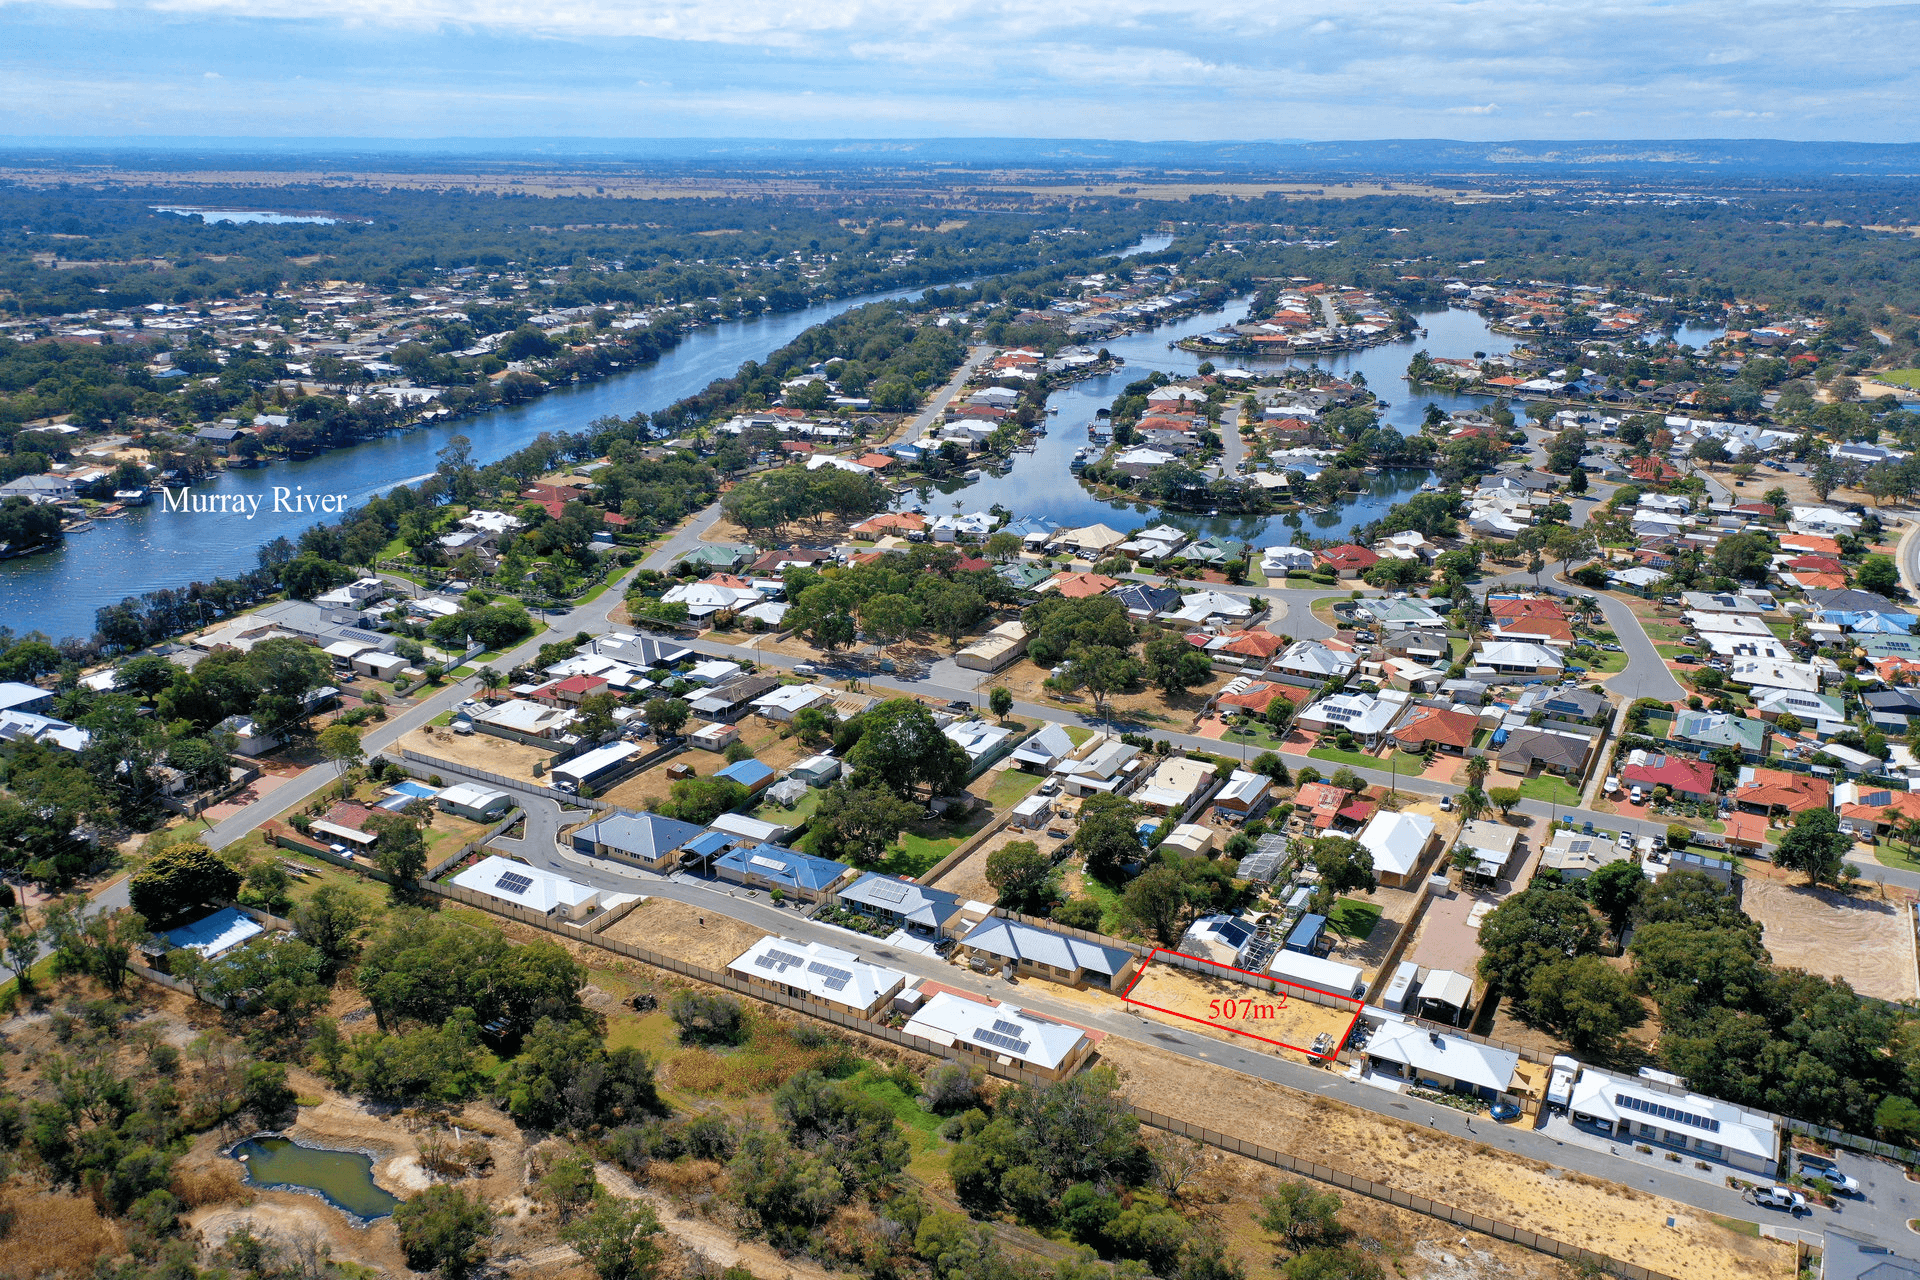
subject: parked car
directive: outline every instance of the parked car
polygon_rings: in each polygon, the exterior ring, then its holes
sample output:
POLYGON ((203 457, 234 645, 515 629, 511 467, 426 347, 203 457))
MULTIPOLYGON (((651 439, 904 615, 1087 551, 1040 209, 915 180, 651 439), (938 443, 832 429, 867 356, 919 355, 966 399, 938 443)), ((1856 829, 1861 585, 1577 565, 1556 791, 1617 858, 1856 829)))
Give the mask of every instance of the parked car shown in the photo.
POLYGON ((1753 1194, 1754 1202, 1760 1206, 1783 1209, 1795 1215, 1807 1209, 1807 1202, 1805 1196, 1782 1184, 1768 1187, 1755 1187, 1753 1194))
POLYGON ((1619 781, 1617 776, 1608 776, 1603 783, 1603 794, 1611 795, 1619 790, 1619 781))
POLYGON ((946 704, 946 710, 964 713, 973 710, 973 706, 969 701, 962 699, 953 699, 946 704))
POLYGON ((1356 633, 1356 640, 1363 643, 1372 643, 1376 642, 1377 638, 1376 634, 1369 630, 1364 630, 1356 633))
POLYGON ((1622 646, 1612 643, 1601 644, 1600 648, 1605 652, 1619 653, 1624 651, 1622 646))
POLYGON ((1440 807, 1443 812, 1451 812, 1454 807, 1453 801, 1451 795, 1446 795, 1441 798, 1440 807))
POLYGON ((1061 788, 1061 781, 1057 778, 1050 778, 1038 787, 1038 793, 1044 796, 1051 796, 1057 793, 1061 788))
POLYGON ((1493 1120, 1497 1122, 1508 1122, 1518 1119, 1521 1114, 1520 1108, 1514 1104, 1504 1103, 1499 1103, 1492 1106, 1490 1113, 1493 1120))
POLYGON ((1701 662, 1700 656, 1692 653, 1683 653, 1675 656, 1674 661, 1679 664, 1697 664, 1701 662))
POLYGON ((801 663, 796 665, 792 668, 793 674, 804 677, 812 677, 819 674, 819 668, 813 664, 801 663))
POLYGON ((1631 804, 1638 805, 1644 802, 1645 792, 1641 785, 1637 784, 1632 786, 1629 799, 1631 804))
POLYGON ((1830 1158, 1803 1152, 1797 1154, 1801 1174, 1808 1178, 1817 1178, 1828 1183, 1836 1193, 1855 1195, 1860 1194, 1860 1186, 1857 1180, 1843 1173, 1830 1158))
POLYGON ((1623 850, 1631 850, 1634 844, 1634 837, 1628 832, 1623 831, 1617 834, 1617 847, 1623 850))

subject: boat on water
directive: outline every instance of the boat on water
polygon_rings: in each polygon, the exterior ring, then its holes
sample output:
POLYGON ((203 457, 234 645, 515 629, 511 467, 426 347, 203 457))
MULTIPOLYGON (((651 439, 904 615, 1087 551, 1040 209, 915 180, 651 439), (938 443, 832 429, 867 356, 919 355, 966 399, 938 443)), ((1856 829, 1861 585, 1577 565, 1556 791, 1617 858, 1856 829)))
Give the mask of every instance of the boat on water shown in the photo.
POLYGON ((964 474, 964 479, 969 482, 976 482, 983 478, 983 472, 977 468, 967 470, 964 474))
POLYGON ((1422 492, 1433 492, 1438 490, 1438 485, 1430 481, 1422 484, 1421 489, 1422 492))

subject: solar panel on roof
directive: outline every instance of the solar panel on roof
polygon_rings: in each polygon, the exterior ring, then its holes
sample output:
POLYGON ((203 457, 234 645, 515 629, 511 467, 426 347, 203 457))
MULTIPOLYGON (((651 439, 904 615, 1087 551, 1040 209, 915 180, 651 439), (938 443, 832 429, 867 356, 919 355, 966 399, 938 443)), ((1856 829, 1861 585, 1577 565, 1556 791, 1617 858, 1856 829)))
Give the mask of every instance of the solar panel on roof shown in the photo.
POLYGON ((803 957, 776 949, 771 948, 761 956, 756 958, 755 965, 761 967, 776 968, 782 971, 786 968, 799 966, 805 963, 803 957))
POLYGON ((812 961, 807 966, 807 971, 821 977, 826 988, 833 991, 842 991, 854 976, 850 971, 818 961, 812 961))
POLYGON ((870 895, 883 901, 892 902, 903 902, 907 896, 907 890, 906 886, 888 882, 878 882, 869 886, 870 895))
POLYGON ((533 881, 530 877, 514 872, 503 872, 496 882, 496 888, 512 894, 519 895, 523 893, 532 886, 533 881))
POLYGON ((976 1029, 972 1034, 977 1041, 1024 1055, 1029 1051, 1028 1043, 1016 1037, 985 1029, 976 1029))
POLYGON ((1025 1033, 1025 1029, 1018 1024, 1001 1019, 997 1019, 992 1026, 994 1030, 1017 1038, 1025 1033))
POLYGON ((752 855, 748 860, 750 864, 764 868, 779 871, 786 871, 787 863, 781 860, 767 857, 762 855, 752 855))

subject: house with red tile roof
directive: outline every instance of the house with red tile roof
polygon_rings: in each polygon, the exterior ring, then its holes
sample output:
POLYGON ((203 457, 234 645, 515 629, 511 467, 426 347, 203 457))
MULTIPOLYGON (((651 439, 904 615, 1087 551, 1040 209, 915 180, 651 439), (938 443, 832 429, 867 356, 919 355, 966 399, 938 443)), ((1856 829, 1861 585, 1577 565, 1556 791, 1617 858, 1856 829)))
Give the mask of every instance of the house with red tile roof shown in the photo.
POLYGON ((1787 570, 1795 572, 1806 572, 1822 574, 1845 574, 1845 565, 1838 560, 1831 557, 1811 554, 1803 554, 1786 561, 1783 567, 1787 570))
POLYGON ((780 446, 783 451, 791 454, 804 456, 814 454, 816 446, 812 443, 805 441, 783 441, 780 446))
POLYGON ((1571 625, 1562 619, 1542 616, 1526 616, 1501 619, 1497 621, 1491 635, 1496 639, 1527 641, 1546 644, 1558 649, 1568 648, 1575 642, 1571 625))
POLYGON ((1808 775, 1766 768, 1754 768, 1752 780, 1735 789, 1731 799, 1741 808, 1755 813, 1768 814, 1779 812, 1794 814, 1817 808, 1831 807, 1832 787, 1827 781, 1808 775))
POLYGON ((1567 613, 1563 606, 1552 600, 1533 598, 1496 598, 1488 603, 1489 612, 1496 618, 1537 618, 1566 619, 1567 613))
POLYGON ((1320 551, 1315 554, 1316 562, 1333 570, 1339 578, 1350 579, 1357 577, 1379 562, 1380 556, 1369 549, 1355 545, 1348 544, 1320 551))
POLYGON ((1629 461, 1628 470, 1633 479, 1642 483, 1657 484, 1670 483, 1680 478, 1680 473, 1669 463, 1663 459, 1652 457, 1638 457, 1629 461))
POLYGON ((1118 580, 1100 574, 1090 573, 1060 573, 1036 589, 1041 592, 1056 592, 1065 598, 1072 599, 1086 598, 1103 594, 1119 585, 1118 580))
POLYGON ((1781 536, 1779 540, 1783 550, 1836 558, 1843 554, 1836 539, 1814 535, 1787 534, 1781 536))
POLYGON ((1295 799, 1296 809, 1305 813, 1315 828, 1323 831, 1332 827, 1340 811, 1347 806, 1347 792, 1331 784, 1317 782, 1301 785, 1295 799))
POLYGON ((1732 850, 1757 851, 1765 845, 1768 826, 1768 818, 1756 814, 1735 811, 1728 813, 1724 836, 1725 842, 1732 850))
POLYGON ((1888 833, 1897 822, 1920 820, 1920 793, 1882 789, 1870 790, 1863 786, 1849 784, 1842 787, 1840 794, 1842 799, 1838 809, 1842 828, 1854 834, 1869 837, 1888 833))
POLYGON ((1642 765, 1629 764, 1622 772, 1622 780, 1627 785, 1640 785, 1650 790, 1657 786, 1666 786, 1676 796, 1697 803, 1710 799, 1714 793, 1714 767, 1697 759, 1692 760, 1676 755, 1653 755, 1642 765))
POLYGON ((1220 694, 1216 703, 1223 708, 1249 711, 1263 716, 1275 700, 1284 698, 1298 707, 1311 698, 1314 691, 1280 683, 1260 681, 1251 684, 1236 693, 1220 694))
POLYGON ((1843 573, 1796 572, 1782 575, 1803 590, 1841 590, 1847 587, 1847 576, 1843 573))
MULTIPOLYGON (((1279 636, 1263 630, 1249 630, 1230 634, 1221 638, 1222 642, 1211 650, 1217 654, 1225 654, 1246 658, 1269 659, 1284 646, 1279 636)), ((1212 637, 1204 637, 1202 644, 1211 643, 1212 637)))
POLYGON ((863 455, 853 460, 859 465, 864 466, 876 471, 884 470, 894 465, 896 459, 890 455, 875 452, 863 455))
POLYGON ((857 537, 869 537, 875 539, 889 535, 903 536, 913 532, 925 532, 928 520, 922 515, 913 513, 884 512, 875 515, 853 526, 849 531, 857 537))
POLYGON ((534 692, 531 696, 536 700, 552 705, 576 707, 586 698, 597 693, 609 691, 608 681, 602 677, 579 674, 548 685, 534 692))
POLYGON ((1471 747, 1479 725, 1478 716, 1445 708, 1419 707, 1402 724, 1390 731, 1392 741, 1404 751, 1420 753, 1430 741, 1439 749, 1454 754, 1464 755, 1471 747))

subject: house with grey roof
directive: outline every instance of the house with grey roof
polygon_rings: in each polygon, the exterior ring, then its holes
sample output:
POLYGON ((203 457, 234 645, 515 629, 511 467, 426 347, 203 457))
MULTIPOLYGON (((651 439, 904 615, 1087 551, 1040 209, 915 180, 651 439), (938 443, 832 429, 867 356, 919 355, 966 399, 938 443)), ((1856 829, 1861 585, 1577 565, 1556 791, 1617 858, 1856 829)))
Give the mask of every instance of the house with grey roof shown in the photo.
MULTIPOLYGON (((967 904, 957 895, 894 877, 869 872, 832 895, 832 900, 846 909, 921 937, 953 936, 973 921, 961 918, 967 904)), ((985 915, 991 909, 981 906, 978 915, 985 915)))
POLYGON ((681 849, 703 832, 703 827, 648 812, 632 813, 616 812, 577 830, 571 837, 572 851, 587 856, 609 858, 656 871, 666 870, 675 862, 681 849))
POLYGON ((1138 966, 1141 958, 1132 952, 996 916, 980 922, 960 940, 959 951, 962 957, 980 956, 1012 964, 1017 976, 1037 977, 1082 988, 1093 984, 1111 991, 1122 990, 1138 966))

